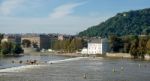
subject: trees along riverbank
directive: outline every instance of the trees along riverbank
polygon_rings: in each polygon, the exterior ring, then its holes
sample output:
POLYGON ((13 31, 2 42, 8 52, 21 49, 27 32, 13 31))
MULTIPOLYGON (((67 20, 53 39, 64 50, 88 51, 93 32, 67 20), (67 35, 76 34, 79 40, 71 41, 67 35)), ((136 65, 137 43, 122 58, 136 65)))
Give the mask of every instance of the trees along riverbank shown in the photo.
MULTIPOLYGON (((109 41, 110 51, 112 53, 130 53, 132 57, 136 58, 140 58, 144 59, 144 57, 147 53, 148 54, 150 55, 150 36, 146 35, 145 36, 143 35, 144 36, 128 35, 119 37, 115 35, 111 34, 113 35, 111 35, 108 37, 109 41)), ((71 39, 61 40, 57 40, 53 43, 52 48, 54 50, 58 51, 62 53, 62 52, 67 53, 72 53, 77 51, 83 48, 83 47, 87 47, 87 41, 83 41, 85 40, 82 38, 80 39, 71 39)))
POLYGON ((0 50, 0 54, 6 56, 11 56, 18 55, 24 52, 20 44, 16 44, 11 42, 2 42, 1 45, 0 50))
MULTIPOLYGON (((18 44, 11 42, 6 42, 8 41, 4 42, 0 42, 0 52, 0 56, 11 56, 18 55, 24 52, 24 50, 22 48, 20 44, 18 44)), ((0 41, 2 40, 3 36, 3 34, 0 34, 0 41)))
POLYGON ((109 39, 111 52, 115 52, 120 53, 118 52, 126 53, 130 53, 132 57, 133 56, 135 58, 140 58, 144 59, 145 54, 149 54, 150 56, 150 36, 137 36, 133 35, 118 37, 114 35, 110 35, 112 36, 109 36, 109 39))
POLYGON ((86 47, 87 43, 87 42, 82 39, 77 39, 76 38, 72 39, 58 40, 54 41, 53 46, 52 44, 52 49, 58 51, 62 52, 71 53, 78 51, 84 47, 86 47))

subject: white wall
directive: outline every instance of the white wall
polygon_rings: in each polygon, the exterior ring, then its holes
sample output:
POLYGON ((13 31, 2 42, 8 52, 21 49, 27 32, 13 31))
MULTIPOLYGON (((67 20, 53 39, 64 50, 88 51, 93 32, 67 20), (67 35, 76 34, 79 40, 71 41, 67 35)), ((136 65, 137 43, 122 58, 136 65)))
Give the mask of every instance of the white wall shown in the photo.
POLYGON ((88 43, 88 54, 106 54, 104 53, 108 52, 109 48, 108 40, 106 39, 102 39, 101 43, 88 43))
POLYGON ((97 44, 99 43, 88 43, 88 54, 102 54, 102 49, 101 51, 102 47, 102 44, 101 43, 97 44))

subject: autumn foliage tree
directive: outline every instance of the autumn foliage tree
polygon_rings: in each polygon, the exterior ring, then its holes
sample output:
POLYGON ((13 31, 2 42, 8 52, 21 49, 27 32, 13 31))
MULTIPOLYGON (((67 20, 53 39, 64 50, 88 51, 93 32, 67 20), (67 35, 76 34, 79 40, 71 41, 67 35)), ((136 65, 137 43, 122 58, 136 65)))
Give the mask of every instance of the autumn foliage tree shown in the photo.
POLYGON ((75 38, 73 39, 69 39, 61 40, 57 40, 54 42, 53 49, 58 51, 65 52, 74 52, 79 50, 82 49, 85 43, 83 42, 86 42, 81 39, 77 39, 75 38))

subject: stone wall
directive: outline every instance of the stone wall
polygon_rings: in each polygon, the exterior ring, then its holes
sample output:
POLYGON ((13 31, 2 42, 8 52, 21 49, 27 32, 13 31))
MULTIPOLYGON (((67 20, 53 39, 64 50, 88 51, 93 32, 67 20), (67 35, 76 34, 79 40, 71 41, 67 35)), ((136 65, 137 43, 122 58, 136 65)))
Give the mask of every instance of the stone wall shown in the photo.
MULTIPOLYGON (((106 53, 107 58, 108 57, 121 58, 132 58, 132 56, 128 53, 106 53)), ((145 55, 145 60, 150 60, 150 55, 145 55)))
POLYGON ((123 58, 131 58, 131 55, 128 53, 106 53, 107 58, 108 57, 112 57, 123 58))

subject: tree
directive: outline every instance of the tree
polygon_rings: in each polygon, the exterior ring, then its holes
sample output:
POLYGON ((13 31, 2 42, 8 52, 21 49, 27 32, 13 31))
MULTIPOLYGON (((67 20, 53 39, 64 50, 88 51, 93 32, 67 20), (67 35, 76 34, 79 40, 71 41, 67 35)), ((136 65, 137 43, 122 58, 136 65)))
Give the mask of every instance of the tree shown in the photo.
POLYGON ((149 35, 150 33, 149 34, 150 30, 150 26, 147 27, 146 26, 142 33, 145 35, 149 35))
POLYGON ((5 55, 10 54, 11 54, 13 45, 12 44, 11 42, 3 42, 1 45, 1 53, 5 55))
POLYGON ((148 41, 147 37, 140 37, 138 49, 139 55, 141 58, 145 58, 144 57, 146 53, 146 49, 147 39, 148 41))
POLYGON ((16 44, 11 42, 3 42, 1 45, 1 54, 6 55, 13 55, 23 53, 23 50, 20 44, 16 44))
POLYGON ((130 36, 124 36, 122 37, 123 45, 123 52, 125 53, 129 53, 130 48, 131 44, 131 41, 130 36))
POLYGON ((149 51, 150 49, 150 38, 147 42, 146 47, 149 51))
POLYGON ((150 56, 150 38, 147 42, 146 46, 147 52, 150 56))
POLYGON ((33 49, 34 48, 38 48, 37 42, 32 42, 33 49))
POLYGON ((69 47, 71 42, 71 39, 66 39, 64 45, 64 51, 66 52, 70 52, 70 49, 72 48, 69 47))
POLYGON ((134 55, 134 58, 139 58, 139 57, 143 59, 146 53, 146 49, 147 41, 148 40, 147 37, 142 37, 134 36, 133 39, 134 39, 131 43, 130 53, 133 57, 134 55))
POLYGON ((134 39, 131 43, 130 53, 134 58, 138 58, 138 41, 140 41, 136 38, 137 39, 134 39))
POLYGON ((114 52, 118 52, 123 49, 123 43, 122 39, 121 39, 115 35, 110 35, 109 39, 111 51, 114 52))
POLYGON ((31 45, 31 41, 26 39, 25 38, 22 42, 23 47, 30 47, 31 45))
POLYGON ((3 38, 4 34, 0 34, 0 43, 1 45, 1 41, 3 38))
POLYGON ((125 12, 116 14, 115 16, 110 18, 104 22, 101 23, 97 25, 90 27, 86 30, 83 31, 78 34, 79 36, 84 37, 82 36, 93 37, 99 36, 102 37, 107 37, 112 33, 118 36, 131 35, 139 35, 143 34, 150 35, 150 19, 149 21, 150 17, 150 8, 145 8, 147 9, 144 9, 132 11, 125 12))
POLYGON ((55 40, 53 45, 53 49, 56 50, 60 50, 60 40, 55 40))
POLYGON ((70 44, 69 46, 70 50, 70 52, 74 52, 76 50, 75 39, 73 39, 70 44))
POLYGON ((53 45, 53 49, 58 51, 65 52, 74 52, 82 48, 84 47, 82 46, 86 43, 81 39, 73 38, 75 39, 70 39, 60 40, 56 40, 53 45))
POLYGON ((78 38, 78 39, 75 40, 76 48, 76 50, 82 49, 83 47, 84 41, 83 40, 78 38))
POLYGON ((24 51, 21 46, 20 44, 14 44, 12 49, 12 53, 15 54, 19 54, 24 52, 24 51))

